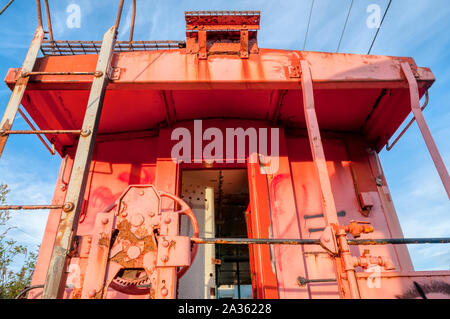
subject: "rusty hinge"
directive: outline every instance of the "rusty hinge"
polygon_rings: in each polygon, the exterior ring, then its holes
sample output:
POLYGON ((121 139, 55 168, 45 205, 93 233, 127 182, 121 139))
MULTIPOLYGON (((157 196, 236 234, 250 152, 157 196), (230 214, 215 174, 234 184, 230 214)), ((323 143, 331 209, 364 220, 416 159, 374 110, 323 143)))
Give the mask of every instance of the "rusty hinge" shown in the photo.
POLYGON ((299 65, 290 65, 288 68, 289 73, 289 77, 292 78, 300 78, 301 76, 301 70, 299 65))
POLYGON ((212 264, 217 265, 221 265, 222 263, 221 259, 212 258, 211 260, 212 264))
POLYGON ((111 67, 109 72, 108 77, 111 80, 119 80, 121 73, 121 68, 117 67, 111 67))

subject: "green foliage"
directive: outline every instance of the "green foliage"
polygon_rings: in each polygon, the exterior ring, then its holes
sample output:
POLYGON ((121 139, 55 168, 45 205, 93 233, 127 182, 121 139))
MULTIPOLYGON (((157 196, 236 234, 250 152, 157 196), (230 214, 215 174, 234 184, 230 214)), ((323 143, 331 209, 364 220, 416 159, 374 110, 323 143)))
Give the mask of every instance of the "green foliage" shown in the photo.
MULTIPOLYGON (((24 246, 19 244, 14 240, 7 237, 8 232, 14 228, 8 224, 11 217, 9 211, 0 210, 0 299, 14 299, 24 288, 30 284, 32 275, 35 265, 35 261, 37 256, 37 252, 31 252, 24 246), (15 271, 12 267, 15 261, 21 257, 25 259, 24 263, 20 269, 15 271)), ((0 184, 0 204, 4 204, 6 200, 6 196, 9 191, 7 185, 0 184)))

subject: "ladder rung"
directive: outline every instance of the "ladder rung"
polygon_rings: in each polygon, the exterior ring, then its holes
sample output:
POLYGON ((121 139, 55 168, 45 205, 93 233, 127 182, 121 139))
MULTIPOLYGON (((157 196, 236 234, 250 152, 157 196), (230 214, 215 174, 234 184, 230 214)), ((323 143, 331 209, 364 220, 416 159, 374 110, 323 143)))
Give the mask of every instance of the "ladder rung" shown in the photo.
POLYGON ((93 75, 97 77, 99 77, 103 75, 103 72, 99 71, 91 72, 44 72, 36 71, 34 72, 25 72, 21 74, 21 77, 25 77, 39 75, 56 75, 60 76, 69 75, 93 75))
POLYGON ((50 209, 61 209, 65 206, 63 205, 2 205, 1 207, 0 205, 0 210, 31 210, 50 209))
POLYGON ((0 134, 1 136, 13 134, 82 134, 82 130, 0 130, 0 134))

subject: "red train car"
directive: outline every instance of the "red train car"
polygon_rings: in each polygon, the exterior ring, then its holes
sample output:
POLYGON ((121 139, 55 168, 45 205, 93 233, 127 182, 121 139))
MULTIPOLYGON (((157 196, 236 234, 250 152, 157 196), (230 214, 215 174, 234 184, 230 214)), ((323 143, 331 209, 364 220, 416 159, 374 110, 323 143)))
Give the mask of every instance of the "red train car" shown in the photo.
POLYGON ((38 126, 33 133, 44 135, 63 159, 48 219, 28 298, 394 298, 408 295, 415 283, 423 286, 435 282, 450 283, 450 271, 414 271, 405 243, 446 242, 439 239, 404 239, 377 154, 389 141, 409 113, 413 112, 446 189, 450 191, 449 176, 422 115, 420 101, 435 80, 431 69, 417 66, 412 58, 259 48, 257 39, 261 14, 256 11, 186 12, 186 41, 115 41, 120 19, 96 42, 45 40, 41 21, 22 68, 10 69, 5 81, 14 92, 2 121, 1 150, 9 134, 24 133, 10 130, 20 102, 38 126), (45 54, 37 59, 39 48, 45 54))

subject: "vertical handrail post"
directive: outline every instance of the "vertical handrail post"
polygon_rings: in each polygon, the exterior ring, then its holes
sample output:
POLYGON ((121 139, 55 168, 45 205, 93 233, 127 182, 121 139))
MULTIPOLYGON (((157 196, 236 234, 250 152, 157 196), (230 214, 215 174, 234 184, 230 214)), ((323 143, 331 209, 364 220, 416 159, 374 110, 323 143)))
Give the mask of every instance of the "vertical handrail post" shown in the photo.
POLYGON ((66 265, 67 257, 70 251, 77 228, 82 206, 90 164, 95 143, 95 139, 100 119, 102 107, 108 81, 108 71, 109 71, 116 39, 117 36, 115 27, 111 27, 104 35, 100 52, 98 57, 97 70, 101 75, 94 78, 91 89, 82 127, 82 131, 90 133, 80 136, 74 160, 73 167, 66 193, 65 203, 58 228, 46 279, 43 294, 43 298, 50 299, 55 299, 61 296, 61 290, 64 286, 62 282, 66 265))
POLYGON ((423 115, 422 110, 420 104, 420 98, 419 94, 418 85, 410 66, 408 62, 404 62, 400 64, 408 82, 411 102, 411 108, 424 140, 440 177, 449 198, 450 198, 450 178, 447 169, 445 165, 438 149, 423 115))
MULTIPOLYGON (((303 100, 304 112, 310 146, 314 164, 318 176, 322 197, 322 202, 325 221, 327 226, 335 226, 339 229, 338 217, 330 181, 320 133, 320 130, 315 109, 312 77, 310 68, 307 61, 301 59, 300 63, 301 69, 301 80, 303 100)), ((360 295, 354 268, 350 262, 351 258, 349 250, 345 231, 340 228, 337 234, 340 248, 340 256, 342 267, 346 274, 350 290, 350 296, 354 299, 359 299, 360 295)), ((340 275, 340 271, 336 268, 338 286, 340 291, 342 291, 342 281, 340 275)))

